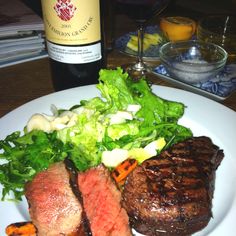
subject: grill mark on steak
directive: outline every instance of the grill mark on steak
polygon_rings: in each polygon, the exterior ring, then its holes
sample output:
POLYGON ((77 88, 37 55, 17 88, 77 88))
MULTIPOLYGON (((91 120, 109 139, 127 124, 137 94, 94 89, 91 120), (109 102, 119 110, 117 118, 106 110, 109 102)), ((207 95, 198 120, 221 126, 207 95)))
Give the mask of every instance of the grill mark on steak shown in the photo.
POLYGON ((123 205, 129 215, 132 226, 138 231, 146 235, 186 235, 191 234, 201 229, 207 225, 212 215, 211 208, 214 189, 215 171, 223 158, 223 152, 206 137, 196 137, 174 145, 173 147, 163 152, 158 156, 145 161, 132 172, 128 177, 124 187, 123 196, 123 205))
POLYGON ((177 201, 182 203, 191 201, 196 197, 190 198, 192 197, 185 198, 184 190, 197 190, 201 188, 206 188, 207 192, 210 189, 208 184, 210 180, 209 178, 210 174, 215 168, 215 164, 212 164, 208 157, 212 154, 212 150, 206 148, 201 150, 201 156, 196 158, 195 154, 198 148, 200 148, 204 145, 200 139, 196 146, 190 145, 184 145, 181 143, 175 146, 175 149, 171 149, 165 152, 165 156, 170 157, 169 163, 159 165, 158 162, 164 156, 162 155, 156 158, 157 164, 150 166, 147 165, 145 168, 148 177, 148 172, 150 169, 152 173, 156 173, 158 171, 160 177, 155 180, 160 182, 160 189, 159 194, 164 196, 168 196, 173 190, 177 191, 177 194, 174 194, 174 197, 178 197, 171 200, 175 202, 177 201), (165 183, 168 181, 172 183, 172 188, 167 188, 165 183), (178 173, 176 181, 175 178, 176 175, 172 173, 178 173), (191 183, 195 181, 196 185, 191 183), (205 181, 207 177, 209 181, 205 181))

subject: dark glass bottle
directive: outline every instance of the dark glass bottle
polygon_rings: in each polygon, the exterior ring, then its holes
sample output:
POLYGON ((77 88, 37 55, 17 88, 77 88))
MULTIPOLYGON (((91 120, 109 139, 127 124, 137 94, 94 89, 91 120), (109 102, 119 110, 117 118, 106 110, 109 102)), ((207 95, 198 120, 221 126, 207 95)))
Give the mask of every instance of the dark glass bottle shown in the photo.
POLYGON ((42 4, 42 9, 46 35, 48 52, 50 60, 52 76, 54 87, 56 91, 74 87, 98 83, 98 78, 99 70, 105 66, 105 57, 103 45, 101 13, 101 5, 100 0, 61 0, 53 1, 41 0, 42 4))

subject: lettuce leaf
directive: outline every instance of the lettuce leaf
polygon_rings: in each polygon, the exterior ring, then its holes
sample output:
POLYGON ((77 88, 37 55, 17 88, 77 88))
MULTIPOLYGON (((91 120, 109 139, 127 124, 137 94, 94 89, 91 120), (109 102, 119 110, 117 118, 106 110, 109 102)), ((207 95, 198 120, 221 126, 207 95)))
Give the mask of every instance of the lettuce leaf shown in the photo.
MULTIPOLYGON (((118 148, 129 150, 133 148, 142 148, 151 142, 163 137, 166 143, 165 149, 176 143, 182 141, 192 136, 192 132, 189 128, 179 125, 178 120, 183 116, 185 107, 182 103, 163 99, 153 93, 149 84, 144 78, 134 82, 120 67, 115 70, 111 70, 105 69, 100 71, 99 83, 97 86, 101 93, 101 97, 95 97, 89 100, 83 100, 78 104, 69 109, 77 114, 78 118, 75 125, 48 133, 38 130, 34 130, 28 133, 22 135, 18 132, 13 133, 0 142, 0 158, 4 162, 0 166, 0 182, 3 186, 2 199, 4 199, 8 193, 12 191, 18 201, 24 192, 24 185, 34 177, 39 172, 48 168, 50 164, 63 160, 67 158, 71 160, 79 171, 83 171, 93 166, 100 164, 103 151, 118 148), (128 119, 123 122, 114 124, 110 123, 110 117, 120 111, 127 111, 129 105, 137 105, 141 108, 132 114, 134 119, 128 119)), ((66 110, 58 110, 59 115, 66 110)))
POLYGON ((31 132, 20 137, 20 132, 15 132, 10 135, 8 135, 5 139, 0 141, 0 150, 4 151, 0 155, 0 159, 4 159, 5 163, 0 166, 0 182, 4 187, 2 195, 2 200, 12 190, 17 200, 20 200, 23 193, 24 185, 29 181, 39 172, 48 168, 50 164, 60 161, 64 160, 66 154, 63 149, 64 145, 60 140, 56 138, 56 133, 54 132, 49 134, 42 131, 35 130, 31 132))
POLYGON ((113 113, 119 110, 124 110, 127 108, 128 104, 135 104, 134 101, 132 94, 129 89, 127 82, 129 78, 128 74, 122 72, 124 71, 120 68, 115 69, 117 70, 110 70, 104 69, 100 71, 99 76, 99 83, 97 86, 101 93, 101 96, 106 100, 109 105, 109 110, 108 108, 107 113, 113 113))

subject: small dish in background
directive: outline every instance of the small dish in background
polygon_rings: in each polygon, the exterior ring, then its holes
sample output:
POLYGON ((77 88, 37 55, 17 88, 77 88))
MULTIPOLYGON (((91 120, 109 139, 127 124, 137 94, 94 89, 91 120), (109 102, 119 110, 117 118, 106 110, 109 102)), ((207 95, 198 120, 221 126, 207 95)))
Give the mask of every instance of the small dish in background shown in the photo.
POLYGON ((190 41, 169 42, 163 45, 160 49, 159 53, 161 62, 165 67, 169 75, 174 78, 187 83, 192 84, 209 80, 209 78, 213 77, 223 69, 226 63, 227 57, 227 53, 224 49, 217 45, 211 43, 203 42, 196 40, 188 40, 190 41))
POLYGON ((156 75, 163 80, 168 82, 178 87, 195 93, 209 98, 216 101, 223 101, 233 93, 236 92, 236 64, 229 64, 225 65, 224 69, 221 71, 215 76, 211 78, 207 81, 194 84, 189 84, 176 79, 171 77, 166 70, 166 68, 161 64, 154 68, 153 67, 152 73, 156 75))
MULTIPOLYGON (((145 30, 145 33, 153 35, 156 34, 161 35, 159 36, 163 38, 162 42, 157 44, 158 45, 151 45, 148 49, 143 52, 143 58, 147 61, 154 61, 158 59, 159 59, 159 50, 162 45, 167 42, 166 38, 164 37, 162 32, 158 26, 156 25, 154 26, 147 26, 145 30)), ((137 56, 137 51, 131 49, 127 47, 127 45, 130 40, 132 36, 136 36, 137 34, 137 32, 130 32, 116 39, 115 44, 115 48, 119 51, 130 56, 138 57, 137 56)))

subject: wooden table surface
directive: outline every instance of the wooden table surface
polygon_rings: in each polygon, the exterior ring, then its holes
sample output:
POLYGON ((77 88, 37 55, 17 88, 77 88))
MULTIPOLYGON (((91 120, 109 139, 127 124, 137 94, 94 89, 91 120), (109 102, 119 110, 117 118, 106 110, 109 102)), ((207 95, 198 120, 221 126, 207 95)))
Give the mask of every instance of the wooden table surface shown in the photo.
MULTIPOLYGON (((3 68, 0 69, 0 118, 6 114, 21 105, 36 98, 46 95, 50 93, 54 92, 51 79, 49 63, 48 57, 43 59, 37 60, 3 68)), ((113 68, 129 62, 134 61, 134 58, 123 54, 114 50, 108 54, 107 60, 109 68, 113 68)), ((236 111, 236 92, 230 96, 230 97, 220 103, 236 111)), ((130 21, 129 24, 121 24, 117 27, 119 34, 133 30, 135 26, 130 21), (118 28, 123 26, 122 31, 118 28)), ((149 78, 154 84, 168 86, 174 87, 169 83, 165 82, 160 78, 153 75, 149 75, 149 78)), ((124 18, 122 15, 122 21, 124 18)))

